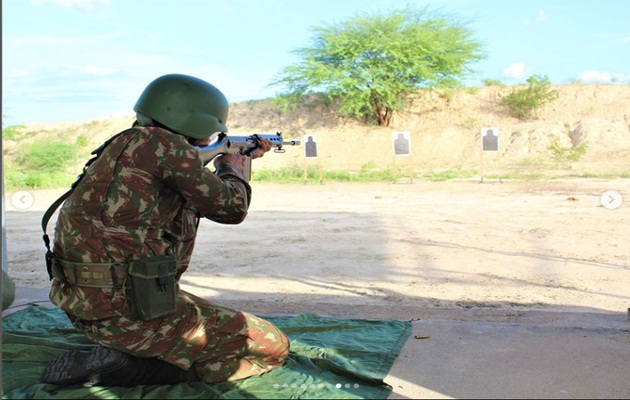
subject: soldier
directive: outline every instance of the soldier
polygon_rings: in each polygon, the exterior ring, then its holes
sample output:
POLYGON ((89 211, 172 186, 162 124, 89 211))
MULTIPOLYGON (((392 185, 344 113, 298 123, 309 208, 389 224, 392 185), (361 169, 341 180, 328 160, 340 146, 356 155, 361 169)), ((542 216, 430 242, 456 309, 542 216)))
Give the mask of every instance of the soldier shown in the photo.
MULTIPOLYGON (((222 92, 207 82, 188 75, 170 74, 158 78, 148 85, 135 104, 136 120, 132 127, 116 135, 97 150, 60 210, 55 229, 53 248, 50 252, 51 301, 66 313, 75 327, 97 345, 91 352, 71 350, 58 355, 45 367, 42 382, 65 385, 133 386, 147 384, 172 384, 189 381, 215 382, 240 379, 264 373, 282 365, 289 352, 288 338, 271 323, 247 313, 226 308, 195 296, 180 289, 177 281, 189 266, 200 217, 222 224, 239 224, 246 218, 252 190, 243 175, 244 156, 229 154, 219 156, 213 161, 214 173, 204 166, 194 146, 209 144, 214 133, 227 132, 228 103, 222 92)), ((252 158, 262 157, 273 145, 264 139, 252 158)))

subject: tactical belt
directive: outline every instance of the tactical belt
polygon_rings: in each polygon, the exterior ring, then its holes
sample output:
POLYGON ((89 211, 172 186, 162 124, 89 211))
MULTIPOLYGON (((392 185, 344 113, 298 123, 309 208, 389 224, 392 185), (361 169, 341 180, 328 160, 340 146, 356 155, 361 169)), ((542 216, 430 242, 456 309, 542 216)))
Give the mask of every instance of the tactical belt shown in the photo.
POLYGON ((63 283, 73 286, 100 288, 121 288, 126 280, 128 272, 128 264, 91 263, 71 262, 57 258, 55 258, 53 264, 52 272, 54 277, 63 283))

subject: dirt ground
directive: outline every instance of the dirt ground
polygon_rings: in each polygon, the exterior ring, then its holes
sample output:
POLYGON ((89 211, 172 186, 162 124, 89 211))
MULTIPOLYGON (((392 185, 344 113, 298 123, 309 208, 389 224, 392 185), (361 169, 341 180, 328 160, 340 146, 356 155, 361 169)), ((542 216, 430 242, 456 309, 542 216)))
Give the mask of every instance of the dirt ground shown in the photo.
MULTIPOLYGON (((253 184, 253 200, 248 218, 240 225, 228 226, 202 220, 192 265, 182 279, 184 289, 217 302, 249 310, 296 313, 307 312, 350 317, 373 317, 369 310, 379 310, 378 317, 413 318, 402 310, 443 308, 501 310, 511 313, 527 310, 625 312, 630 305, 630 247, 630 179, 601 180, 583 179, 525 182, 470 179, 465 181, 364 184, 253 184), (600 202, 601 195, 608 190, 618 191, 626 201, 618 209, 606 209, 600 202)), ((26 210, 15 209, 11 202, 11 193, 5 193, 8 265, 10 275, 18 287, 45 288, 49 285, 43 258, 45 249, 41 237, 41 215, 63 190, 32 192, 34 204, 26 210)), ((54 217, 47 231, 52 232, 54 217)))

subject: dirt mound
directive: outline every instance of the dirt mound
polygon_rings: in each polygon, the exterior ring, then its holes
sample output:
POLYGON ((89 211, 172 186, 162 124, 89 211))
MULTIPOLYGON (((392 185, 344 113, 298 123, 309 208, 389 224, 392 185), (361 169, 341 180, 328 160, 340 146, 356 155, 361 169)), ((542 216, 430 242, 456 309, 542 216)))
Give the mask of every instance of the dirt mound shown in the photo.
MULTIPOLYGON (((501 97, 513 91, 514 87, 486 87, 456 90, 447 92, 423 91, 412 97, 406 109, 395 114, 390 127, 368 126, 356 119, 339 117, 332 107, 321 105, 301 108, 287 113, 279 113, 269 100, 251 101, 232 104, 230 112, 230 133, 237 135, 282 131, 285 138, 304 140, 306 136, 315 136, 318 148, 318 158, 304 158, 304 147, 288 149, 285 155, 270 155, 257 161, 257 168, 277 168, 294 164, 318 163, 321 168, 329 170, 359 170, 365 166, 411 168, 416 171, 451 169, 501 171, 545 168, 564 170, 577 174, 627 172, 630 168, 630 85, 571 84, 552 87, 558 94, 557 99, 540 109, 536 119, 523 121, 510 117, 498 103, 501 97), (392 132, 410 131, 411 156, 393 156, 392 132), (497 128, 499 133, 499 152, 481 152, 481 130, 486 127, 497 128), (568 152, 581 146, 587 149, 579 161, 558 160, 558 149, 568 152), (549 148, 553 143, 557 146, 555 152, 549 148)), ((73 141, 80 135, 87 137, 90 150, 118 131, 129 126, 134 119, 131 114, 127 117, 59 124, 28 124, 29 140, 48 140, 52 137, 73 141)), ((11 141, 5 141, 5 150, 11 155, 11 141)))

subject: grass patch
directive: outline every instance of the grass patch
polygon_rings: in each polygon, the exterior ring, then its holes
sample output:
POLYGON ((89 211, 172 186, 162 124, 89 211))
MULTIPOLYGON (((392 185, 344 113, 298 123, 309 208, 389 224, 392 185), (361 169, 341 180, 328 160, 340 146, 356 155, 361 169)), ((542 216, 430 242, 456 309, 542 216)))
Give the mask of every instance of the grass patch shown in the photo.
MULTIPOLYGON (((306 171, 300 164, 293 164, 283 168, 275 169, 253 169, 251 182, 288 184, 295 183, 319 183, 323 182, 352 183, 379 183, 396 182, 400 180, 410 178, 407 170, 400 170, 395 174, 390 168, 382 169, 377 168, 373 163, 367 163, 358 171, 328 170, 320 170, 315 166, 309 166, 306 171)), ((35 171, 21 171, 8 162, 5 166, 5 189, 11 191, 23 189, 50 189, 67 188, 76 180, 77 174, 72 174, 62 171, 39 170, 35 171)), ((509 169, 502 173, 491 172, 483 175, 483 179, 533 181, 568 178, 572 177, 598 179, 617 179, 621 178, 630 179, 630 170, 606 173, 588 173, 568 175, 565 171, 540 170, 524 169, 520 170, 509 169)), ((442 182, 454 180, 476 179, 481 178, 479 171, 456 168, 437 171, 414 172, 413 181, 442 182)))
POLYGON ((579 175, 579 177, 587 178, 604 179, 630 179, 630 170, 626 171, 623 171, 611 173, 584 173, 579 175))
POLYGON ((76 161, 77 153, 77 146, 75 145, 62 142, 42 143, 38 142, 22 147, 16 157, 16 160, 19 164, 22 171, 38 171, 43 170, 51 172, 60 172, 71 166, 76 161))
POLYGON ((15 161, 4 160, 4 181, 5 189, 11 190, 20 189, 49 189, 67 187, 75 180, 77 175, 68 172, 76 162, 80 144, 70 144, 59 141, 55 142, 37 142, 20 147, 15 155, 15 161))
POLYGON ((485 176, 485 178, 492 179, 507 179, 514 180, 531 181, 535 181, 549 178, 546 175, 540 172, 509 172, 504 174, 489 174, 485 176))
POLYGON ((252 181, 263 182, 288 183, 302 182, 306 183, 323 181, 344 182, 391 182, 398 178, 403 177, 403 173, 394 174, 392 170, 388 168, 384 169, 377 168, 375 164, 371 163, 364 164, 360 171, 325 170, 321 170, 315 166, 309 166, 305 169, 296 163, 283 168, 273 170, 265 169, 252 171, 252 181))
POLYGON ((48 189, 69 188, 72 183, 76 180, 76 175, 60 172, 53 172, 49 173, 45 172, 28 172, 26 173, 18 171, 5 171, 5 188, 9 190, 32 189, 48 189))
POLYGON ((428 173, 422 174, 418 176, 421 179, 434 182, 439 182, 457 179, 467 179, 479 176, 479 172, 473 171, 463 170, 459 168, 455 169, 451 169, 439 171, 432 171, 428 173))

